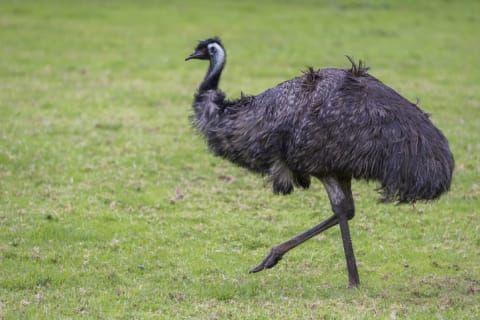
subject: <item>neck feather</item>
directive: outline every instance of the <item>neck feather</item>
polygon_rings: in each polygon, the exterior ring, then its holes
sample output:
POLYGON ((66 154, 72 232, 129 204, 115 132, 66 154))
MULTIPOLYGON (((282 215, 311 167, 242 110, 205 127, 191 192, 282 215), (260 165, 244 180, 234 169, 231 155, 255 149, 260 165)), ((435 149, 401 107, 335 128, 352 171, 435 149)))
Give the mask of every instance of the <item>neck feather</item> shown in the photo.
POLYGON ((225 51, 221 46, 217 44, 212 44, 216 47, 215 53, 210 59, 210 63, 209 68, 203 82, 200 87, 200 91, 214 90, 218 89, 218 85, 223 68, 225 64, 225 51))

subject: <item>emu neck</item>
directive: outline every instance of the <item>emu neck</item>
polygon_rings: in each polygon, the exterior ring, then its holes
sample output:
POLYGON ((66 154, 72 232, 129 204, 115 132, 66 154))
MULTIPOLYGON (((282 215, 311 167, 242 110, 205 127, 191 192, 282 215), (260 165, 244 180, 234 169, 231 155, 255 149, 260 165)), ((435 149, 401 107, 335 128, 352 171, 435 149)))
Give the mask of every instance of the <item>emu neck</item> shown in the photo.
POLYGON ((217 90, 220 78, 225 62, 224 56, 220 57, 211 57, 209 68, 203 82, 202 83, 199 90, 201 92, 209 90, 217 90))

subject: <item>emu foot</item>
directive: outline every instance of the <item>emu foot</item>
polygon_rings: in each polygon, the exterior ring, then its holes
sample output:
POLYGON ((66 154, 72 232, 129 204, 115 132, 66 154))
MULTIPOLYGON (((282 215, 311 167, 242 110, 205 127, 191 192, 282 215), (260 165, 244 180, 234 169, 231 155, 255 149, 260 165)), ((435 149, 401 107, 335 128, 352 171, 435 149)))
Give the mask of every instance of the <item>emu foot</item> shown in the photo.
POLYGON ((274 267, 282 258, 284 252, 280 252, 274 248, 273 247, 271 251, 268 255, 260 264, 253 268, 248 272, 253 273, 254 273, 267 269, 274 267))

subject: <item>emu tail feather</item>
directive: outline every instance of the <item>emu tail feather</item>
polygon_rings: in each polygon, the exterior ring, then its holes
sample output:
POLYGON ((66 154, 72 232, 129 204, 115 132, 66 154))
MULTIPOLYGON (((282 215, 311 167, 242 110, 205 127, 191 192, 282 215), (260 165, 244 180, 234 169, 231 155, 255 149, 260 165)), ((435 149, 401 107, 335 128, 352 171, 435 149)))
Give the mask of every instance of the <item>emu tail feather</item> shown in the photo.
POLYGON ((419 200, 433 200, 437 198, 442 194, 450 189, 454 164, 454 159, 446 140, 441 134, 442 141, 435 143, 420 138, 417 142, 415 148, 405 148, 400 144, 391 148, 389 155, 387 155, 383 162, 384 166, 383 173, 381 177, 381 184, 380 191, 383 197, 382 201, 397 201, 400 203, 410 203, 419 200))

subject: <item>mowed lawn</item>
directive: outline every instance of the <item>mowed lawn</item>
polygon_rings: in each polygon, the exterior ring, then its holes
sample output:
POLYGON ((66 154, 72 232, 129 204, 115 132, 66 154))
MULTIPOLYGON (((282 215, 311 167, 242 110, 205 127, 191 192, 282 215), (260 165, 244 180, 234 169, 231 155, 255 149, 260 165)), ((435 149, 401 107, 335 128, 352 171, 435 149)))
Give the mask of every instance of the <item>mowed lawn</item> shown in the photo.
POLYGON ((19 1, 0 1, 0 319, 368 319, 476 319, 480 313, 480 63, 480 2, 472 1, 19 1), (220 86, 230 97, 257 93, 298 75, 309 66, 349 68, 345 54, 366 61, 374 75, 412 101, 420 100, 420 106, 448 138, 457 163, 451 191, 436 202, 411 205, 379 204, 375 183, 355 182, 353 188, 357 212, 350 225, 362 283, 360 289, 349 289, 339 228, 330 230, 288 253, 276 268, 252 275, 247 270, 261 261, 273 246, 314 225, 331 214, 328 199, 320 183, 314 179, 310 190, 297 190, 288 197, 271 195, 269 179, 250 173, 210 154, 202 138, 193 130, 189 121, 192 97, 206 71, 207 62, 183 61, 200 40, 216 35, 222 38, 229 58, 220 86))

